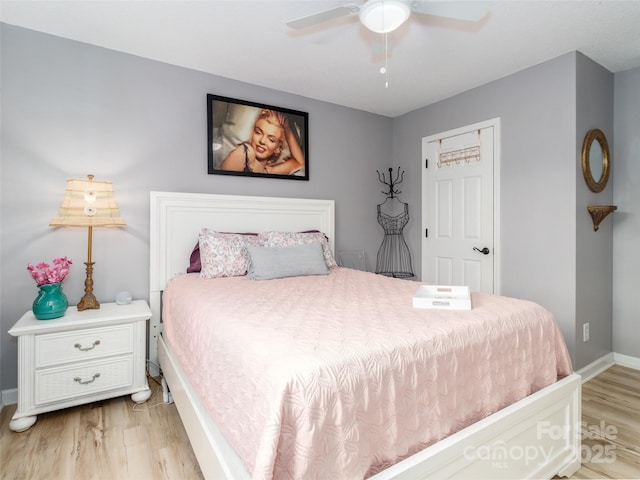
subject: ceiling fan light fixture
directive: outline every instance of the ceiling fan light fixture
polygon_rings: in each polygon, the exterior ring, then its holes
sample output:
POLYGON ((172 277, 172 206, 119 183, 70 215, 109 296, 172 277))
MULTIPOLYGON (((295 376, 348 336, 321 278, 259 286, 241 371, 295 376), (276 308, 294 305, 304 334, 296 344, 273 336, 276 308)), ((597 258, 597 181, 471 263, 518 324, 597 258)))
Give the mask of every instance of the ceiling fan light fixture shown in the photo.
POLYGON ((399 0, 369 0, 361 7, 359 15, 360 21, 370 30, 377 33, 387 33, 396 29, 401 25, 409 18, 411 11, 410 5, 407 1, 399 0))

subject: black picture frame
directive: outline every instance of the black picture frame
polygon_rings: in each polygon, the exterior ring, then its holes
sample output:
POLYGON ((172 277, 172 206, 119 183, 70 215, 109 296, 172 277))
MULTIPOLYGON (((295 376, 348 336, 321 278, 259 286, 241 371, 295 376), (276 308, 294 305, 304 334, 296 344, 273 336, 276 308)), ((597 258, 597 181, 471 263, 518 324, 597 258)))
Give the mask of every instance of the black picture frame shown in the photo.
POLYGON ((308 113, 280 107, 211 94, 207 94, 208 174, 303 180, 309 181, 308 120, 308 113))

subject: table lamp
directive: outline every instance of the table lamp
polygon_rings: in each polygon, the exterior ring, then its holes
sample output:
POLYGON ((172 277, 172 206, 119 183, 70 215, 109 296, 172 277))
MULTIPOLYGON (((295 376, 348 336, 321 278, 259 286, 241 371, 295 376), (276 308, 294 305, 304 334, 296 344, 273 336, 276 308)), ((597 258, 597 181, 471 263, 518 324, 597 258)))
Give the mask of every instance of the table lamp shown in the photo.
POLYGON ((53 218, 49 225, 53 227, 88 227, 88 259, 85 263, 86 267, 85 293, 77 306, 78 311, 89 309, 99 309, 100 305, 93 293, 93 280, 92 276, 94 262, 92 262, 92 227, 121 227, 125 226, 123 219, 119 217, 120 213, 114 196, 111 181, 94 181, 94 175, 88 175, 88 179, 68 179, 65 196, 57 217, 53 218))

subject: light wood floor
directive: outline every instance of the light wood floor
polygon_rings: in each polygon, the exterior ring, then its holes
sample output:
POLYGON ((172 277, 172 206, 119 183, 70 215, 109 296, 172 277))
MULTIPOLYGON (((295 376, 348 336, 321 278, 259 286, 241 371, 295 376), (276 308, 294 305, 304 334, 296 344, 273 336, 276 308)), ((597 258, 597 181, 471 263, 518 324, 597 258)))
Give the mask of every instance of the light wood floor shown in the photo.
MULTIPOLYGON (((128 480, 199 480, 203 479, 174 405, 163 404, 161 391, 158 385, 150 381, 155 393, 146 404, 135 406, 128 396, 93 404, 40 415, 35 425, 24 433, 14 433, 9 430, 8 423, 15 410, 15 405, 4 408, 0 415, 0 467, 2 480, 103 480, 107 479, 128 480)), ((615 366, 582 386, 583 424, 586 429, 582 456, 585 463, 572 479, 640 479, 640 371, 619 366, 615 366)))
POLYGON ((617 365, 582 385, 582 413, 583 427, 582 466, 572 478, 577 479, 640 479, 640 371, 617 365))
POLYGON ((151 379, 149 383, 154 393, 146 403, 137 405, 127 396, 87 405, 39 415, 36 424, 30 429, 19 434, 9 430, 8 424, 15 410, 15 405, 5 407, 0 414, 0 468, 1 480, 204 480, 181 422, 175 406, 162 403, 162 389, 151 379))

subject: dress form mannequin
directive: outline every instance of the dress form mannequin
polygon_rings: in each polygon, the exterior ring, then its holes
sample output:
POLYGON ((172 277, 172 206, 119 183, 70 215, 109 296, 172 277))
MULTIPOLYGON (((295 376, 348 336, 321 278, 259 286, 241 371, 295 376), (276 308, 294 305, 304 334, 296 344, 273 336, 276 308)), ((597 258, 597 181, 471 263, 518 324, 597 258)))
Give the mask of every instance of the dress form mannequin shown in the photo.
POLYGON ((393 185, 401 182, 394 182, 392 176, 392 168, 389 169, 390 183, 384 182, 384 174, 380 181, 390 186, 387 199, 377 206, 377 220, 384 230, 384 237, 378 251, 376 273, 399 278, 408 278, 414 276, 411 263, 411 255, 402 232, 409 220, 408 204, 401 201, 394 195, 401 192, 394 190, 393 185))

